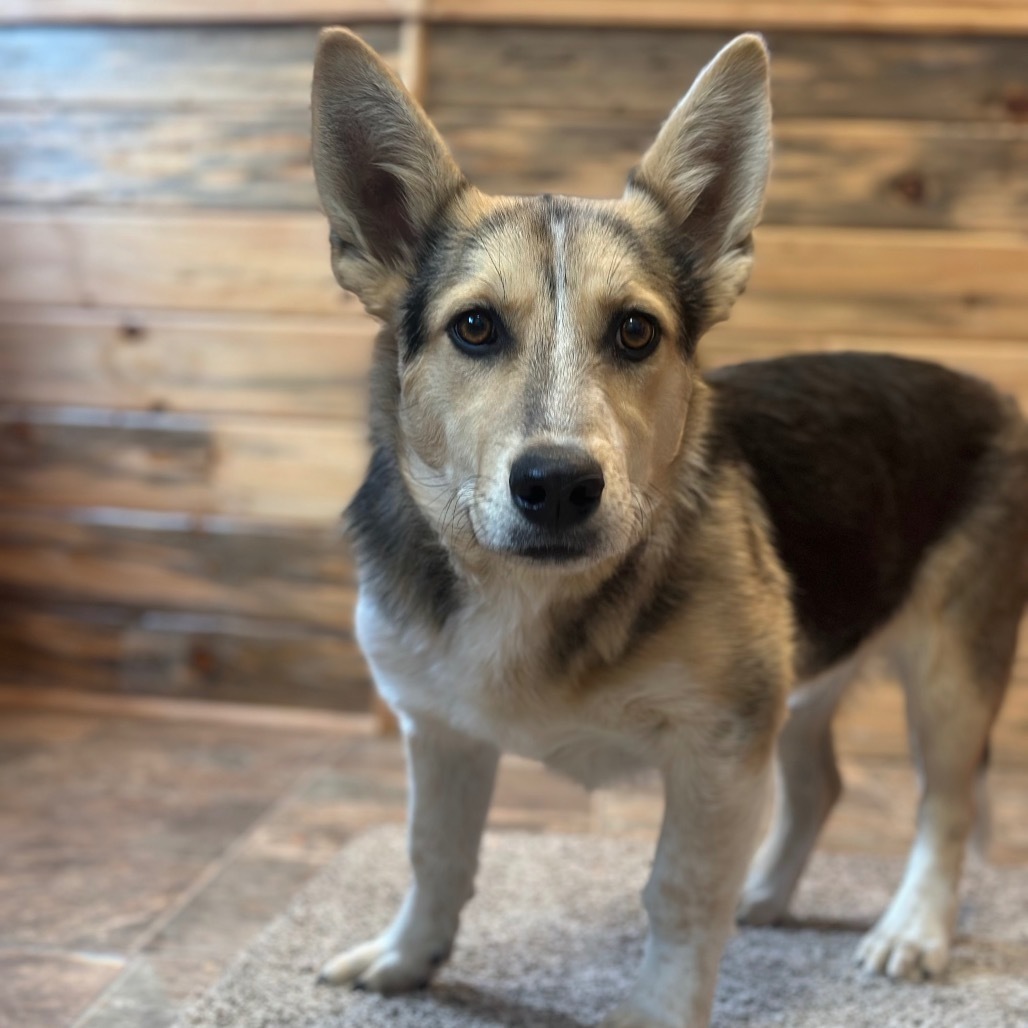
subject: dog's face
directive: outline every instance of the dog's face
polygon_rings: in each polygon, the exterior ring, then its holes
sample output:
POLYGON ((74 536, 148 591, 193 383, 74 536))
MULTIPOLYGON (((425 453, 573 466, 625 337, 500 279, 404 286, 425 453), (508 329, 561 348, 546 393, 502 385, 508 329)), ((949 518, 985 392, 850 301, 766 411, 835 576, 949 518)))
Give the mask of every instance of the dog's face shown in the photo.
POLYGON ((653 511, 673 487, 689 426, 697 339, 712 324, 726 316, 750 273, 752 231, 759 217, 768 172, 770 129, 766 51, 757 37, 742 37, 726 47, 672 114, 618 201, 589 201, 561 197, 491 198, 466 183, 427 118, 377 56, 349 32, 331 30, 322 35, 314 79, 314 164, 320 195, 331 225, 336 278, 387 324, 399 393, 393 440, 411 493, 447 545, 464 556, 499 554, 524 562, 578 566, 622 555, 644 536, 653 511))

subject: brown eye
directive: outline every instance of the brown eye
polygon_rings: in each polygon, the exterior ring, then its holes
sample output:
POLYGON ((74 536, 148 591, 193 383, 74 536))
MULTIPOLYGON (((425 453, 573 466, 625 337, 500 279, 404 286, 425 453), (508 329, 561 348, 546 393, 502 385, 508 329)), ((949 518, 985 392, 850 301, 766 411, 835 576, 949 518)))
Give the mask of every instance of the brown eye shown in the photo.
POLYGON ((475 348, 486 346, 494 341, 496 334, 495 325, 492 317, 488 312, 481 310, 471 310, 462 313, 452 322, 451 331, 457 342, 465 347, 475 348))
POLYGON ((617 341, 628 356, 634 359, 638 359, 648 355, 654 349, 659 337, 659 331, 656 322, 650 317, 639 312, 629 312, 621 322, 617 334, 617 341))

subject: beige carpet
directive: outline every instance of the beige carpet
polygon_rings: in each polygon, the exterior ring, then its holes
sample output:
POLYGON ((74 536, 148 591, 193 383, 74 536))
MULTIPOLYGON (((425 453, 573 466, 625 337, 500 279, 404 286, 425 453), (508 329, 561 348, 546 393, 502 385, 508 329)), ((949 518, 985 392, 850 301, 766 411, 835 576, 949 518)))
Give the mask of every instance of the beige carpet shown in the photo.
MULTIPOLYGON (((478 894, 466 913, 457 953, 428 992, 390 1000, 314 984, 316 968, 334 951, 371 936, 387 922, 399 899, 407 874, 400 829, 372 831, 349 845, 332 865, 301 892, 284 915, 271 924, 219 982, 178 1022, 181 1028, 577 1028, 594 1024, 626 989, 640 952, 643 924, 637 899, 651 857, 651 846, 640 842, 583 837, 493 834, 486 838, 478 894)), ((859 933, 884 905, 900 871, 896 862, 818 855, 807 874, 796 907, 796 927, 741 931, 732 939, 722 970, 713 1025, 722 1028, 1028 1028, 1028 872, 974 868, 967 874, 960 940, 947 981, 933 985, 895 984, 862 976, 851 963, 859 933)))

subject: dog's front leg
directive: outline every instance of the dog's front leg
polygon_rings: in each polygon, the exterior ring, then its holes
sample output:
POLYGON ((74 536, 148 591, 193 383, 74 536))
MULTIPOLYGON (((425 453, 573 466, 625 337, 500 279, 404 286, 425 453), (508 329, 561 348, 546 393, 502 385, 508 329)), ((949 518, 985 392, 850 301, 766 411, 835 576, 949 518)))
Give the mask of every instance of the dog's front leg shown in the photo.
POLYGON ((624 1003, 603 1021, 602 1028, 706 1028, 709 1022, 719 963, 734 920, 734 912, 745 871, 756 844, 770 777, 766 761, 754 769, 737 760, 710 757, 699 760, 678 760, 664 770, 665 814, 652 872, 642 895, 650 926, 638 980, 624 1003))
POLYGON ((352 983, 355 987, 390 993, 423 987, 450 954, 457 931, 461 910, 472 894, 479 847, 495 779, 499 753, 495 748, 462 735, 435 721, 404 721, 410 790, 409 848, 414 880, 392 925, 378 938, 330 959, 320 973, 320 980, 336 984, 352 983))

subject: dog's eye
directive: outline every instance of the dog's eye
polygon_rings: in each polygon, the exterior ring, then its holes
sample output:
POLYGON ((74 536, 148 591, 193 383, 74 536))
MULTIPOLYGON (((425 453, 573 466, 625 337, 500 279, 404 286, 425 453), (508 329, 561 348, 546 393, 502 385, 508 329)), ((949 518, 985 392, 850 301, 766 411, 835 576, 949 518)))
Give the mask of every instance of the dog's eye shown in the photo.
POLYGON ((458 344, 465 348, 477 348, 487 346, 496 340, 496 328, 493 318, 488 312, 483 310, 474 309, 460 313, 451 325, 451 332, 458 344))
POLYGON ((617 340, 625 355, 632 359, 641 359, 653 351, 659 339, 659 329, 655 321, 647 315, 634 311, 625 316, 618 327, 617 340))

